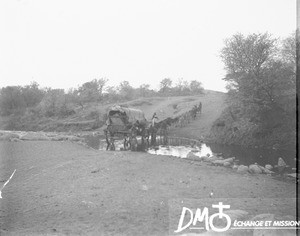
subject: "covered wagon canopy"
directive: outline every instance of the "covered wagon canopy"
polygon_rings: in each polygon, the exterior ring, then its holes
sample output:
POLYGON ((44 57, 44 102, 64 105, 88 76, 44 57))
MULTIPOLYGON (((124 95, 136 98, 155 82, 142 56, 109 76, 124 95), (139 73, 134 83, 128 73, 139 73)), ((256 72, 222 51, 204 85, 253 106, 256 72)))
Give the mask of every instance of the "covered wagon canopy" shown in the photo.
POLYGON ((129 108, 118 105, 113 105, 115 106, 110 107, 108 111, 108 116, 112 116, 116 114, 125 114, 128 118, 128 122, 133 123, 134 123, 137 121, 139 121, 141 123, 146 123, 146 119, 144 114, 143 111, 139 110, 140 109, 129 108))

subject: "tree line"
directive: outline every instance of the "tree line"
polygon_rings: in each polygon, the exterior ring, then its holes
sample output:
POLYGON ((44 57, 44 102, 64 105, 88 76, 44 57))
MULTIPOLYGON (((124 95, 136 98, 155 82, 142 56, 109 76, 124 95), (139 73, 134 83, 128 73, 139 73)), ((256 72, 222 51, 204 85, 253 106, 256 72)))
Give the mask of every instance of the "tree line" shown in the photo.
POLYGON ((226 75, 224 79, 227 83, 228 95, 228 108, 224 111, 223 115, 216 123, 216 127, 223 126, 224 132, 216 132, 216 136, 223 143, 227 141, 237 144, 251 144, 256 145, 260 142, 264 142, 269 145, 282 146, 289 144, 295 144, 296 136, 296 38, 295 33, 284 39, 278 39, 267 33, 262 33, 245 35, 238 33, 224 41, 224 46, 221 51, 220 55, 225 65, 226 75))
POLYGON ((122 81, 118 86, 107 86, 108 79, 104 78, 99 79, 94 79, 81 85, 77 88, 73 88, 66 91, 63 89, 41 88, 37 82, 33 82, 29 85, 23 86, 8 86, 0 89, 0 113, 2 116, 17 115, 21 115, 27 112, 38 115, 43 115, 48 117, 57 116, 62 116, 62 117, 74 114, 74 107, 78 106, 82 108, 89 103, 95 102, 102 103, 121 102, 134 99, 141 97, 166 96, 178 96, 202 94, 204 91, 201 82, 194 80, 189 82, 180 78, 173 87, 173 82, 170 78, 166 78, 161 81, 158 91, 151 89, 149 84, 143 84, 136 88, 132 87, 128 81, 122 81))

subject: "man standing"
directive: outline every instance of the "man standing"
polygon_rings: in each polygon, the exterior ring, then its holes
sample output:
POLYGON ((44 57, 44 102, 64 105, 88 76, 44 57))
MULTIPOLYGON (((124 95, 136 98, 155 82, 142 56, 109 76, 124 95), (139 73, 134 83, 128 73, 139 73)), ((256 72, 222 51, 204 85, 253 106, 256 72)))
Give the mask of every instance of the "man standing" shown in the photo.
POLYGON ((202 103, 200 101, 198 108, 199 113, 201 114, 202 110, 202 103))
POLYGON ((151 125, 150 130, 151 140, 151 144, 152 146, 156 145, 156 135, 157 129, 156 125, 158 118, 156 114, 156 113, 155 111, 151 119, 151 125))
POLYGON ((155 127, 155 125, 157 122, 158 118, 156 114, 156 113, 155 111, 151 119, 151 123, 152 127, 155 127))

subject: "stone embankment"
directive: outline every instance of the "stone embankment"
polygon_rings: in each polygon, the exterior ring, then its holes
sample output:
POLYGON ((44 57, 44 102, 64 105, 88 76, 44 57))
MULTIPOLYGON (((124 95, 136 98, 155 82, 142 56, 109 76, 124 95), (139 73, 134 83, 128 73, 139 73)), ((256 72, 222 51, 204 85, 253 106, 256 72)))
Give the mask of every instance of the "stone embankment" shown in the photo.
MULTIPOLYGON (((202 156, 200 157, 196 155, 191 151, 187 156, 188 159, 196 160, 206 162, 212 165, 217 166, 223 166, 229 168, 231 168, 238 173, 243 174, 265 174, 269 176, 273 176, 277 174, 281 174, 279 170, 283 173, 284 173, 284 168, 285 168, 289 167, 283 162, 285 164, 282 164, 282 158, 279 159, 278 165, 274 166, 267 164, 265 166, 261 166, 256 163, 252 164, 248 166, 238 164, 239 161, 234 157, 232 157, 224 159, 221 154, 216 154, 212 156, 206 155, 208 156, 202 156)), ((288 177, 292 178, 296 178, 296 173, 291 173, 287 174, 286 172, 285 176, 288 177)))

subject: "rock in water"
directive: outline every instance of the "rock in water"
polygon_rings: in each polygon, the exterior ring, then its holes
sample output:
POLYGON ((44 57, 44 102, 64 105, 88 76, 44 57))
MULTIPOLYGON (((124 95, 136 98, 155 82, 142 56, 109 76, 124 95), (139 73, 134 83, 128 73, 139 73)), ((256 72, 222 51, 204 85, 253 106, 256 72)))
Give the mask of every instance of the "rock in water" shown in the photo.
POLYGON ((239 166, 235 164, 232 166, 232 169, 237 170, 239 166))
POLYGON ((262 174, 262 170, 258 165, 252 164, 254 165, 250 165, 249 168, 249 172, 253 174, 262 174))
POLYGON ((219 157, 223 155, 222 153, 214 153, 212 154, 219 157))
POLYGON ((221 157, 216 156, 212 156, 208 159, 211 161, 219 160, 223 160, 223 158, 221 157))
POLYGON ((273 166, 269 164, 266 164, 265 167, 266 169, 271 170, 273 169, 273 166))
POLYGON ((231 165, 231 163, 229 162, 225 162, 223 163, 224 167, 230 167, 231 165))
POLYGON ((263 172, 263 173, 268 174, 272 174, 276 173, 272 171, 265 168, 263 172))
POLYGON ((284 162, 283 158, 279 157, 278 162, 278 167, 285 167, 286 165, 285 160, 284 162))
MULTIPOLYGON (((224 159, 218 160, 218 159, 211 162, 215 165, 224 165, 224 162, 225 163, 229 163, 230 166, 232 162, 233 164, 234 158, 226 158, 228 159, 224 159)), ((229 164, 225 164, 227 167, 228 165, 229 164)))
POLYGON ((191 151, 187 154, 186 158, 194 160, 194 159, 198 159, 200 158, 191 151))
POLYGON ((231 157, 223 160, 225 161, 223 162, 226 162, 233 163, 235 159, 235 157, 231 157))
POLYGON ((224 163, 224 161, 222 160, 216 160, 211 162, 213 163, 211 164, 216 165, 223 165, 224 163))
POLYGON ((200 158, 202 159, 201 160, 205 162, 210 162, 211 158, 209 157, 204 156, 200 158))
MULTIPOLYGON (((273 174, 274 172, 269 169, 262 166, 257 165, 259 166, 259 167, 262 171, 262 173, 267 174, 273 174)), ((268 167, 270 168, 269 165, 268 167)))
POLYGON ((241 165, 240 165, 237 170, 238 173, 244 174, 248 173, 248 169, 249 170, 247 166, 241 165))

